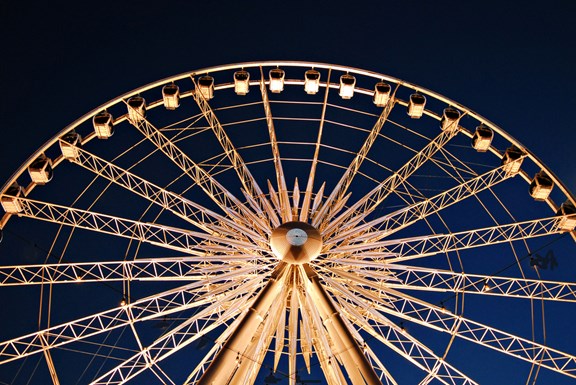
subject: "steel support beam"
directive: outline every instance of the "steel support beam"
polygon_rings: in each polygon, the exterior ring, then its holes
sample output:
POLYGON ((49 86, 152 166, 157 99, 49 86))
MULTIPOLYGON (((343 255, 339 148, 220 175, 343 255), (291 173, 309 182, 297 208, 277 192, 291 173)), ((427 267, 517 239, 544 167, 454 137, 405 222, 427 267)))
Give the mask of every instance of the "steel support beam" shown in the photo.
POLYGON ((304 269, 309 282, 308 288, 318 307, 324 323, 336 345, 336 349, 341 357, 348 374, 354 385, 382 385, 382 383, 368 360, 364 355, 345 323, 340 314, 321 284, 318 274, 308 265, 304 265, 304 269), (357 374, 361 374, 360 378, 357 374))

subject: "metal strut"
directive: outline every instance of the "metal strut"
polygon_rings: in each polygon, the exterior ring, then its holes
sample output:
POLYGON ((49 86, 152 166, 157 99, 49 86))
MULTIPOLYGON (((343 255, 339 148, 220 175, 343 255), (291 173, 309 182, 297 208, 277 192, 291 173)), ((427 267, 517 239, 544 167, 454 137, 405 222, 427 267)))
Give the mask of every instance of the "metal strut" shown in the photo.
POLYGON ((279 293, 282 287, 282 283, 287 264, 280 262, 272 274, 267 284, 262 290, 242 320, 199 380, 197 385, 222 385, 229 384, 232 380, 245 352, 249 346, 250 342, 254 336, 260 323, 265 316, 272 303, 279 293))
POLYGON ((340 314, 332 302, 329 296, 322 286, 318 274, 312 269, 310 265, 306 264, 303 267, 309 282, 309 290, 317 305, 321 316, 326 327, 336 346, 336 350, 340 356, 348 374, 354 385, 382 385, 382 383, 368 360, 364 355, 362 350, 350 332, 340 314))

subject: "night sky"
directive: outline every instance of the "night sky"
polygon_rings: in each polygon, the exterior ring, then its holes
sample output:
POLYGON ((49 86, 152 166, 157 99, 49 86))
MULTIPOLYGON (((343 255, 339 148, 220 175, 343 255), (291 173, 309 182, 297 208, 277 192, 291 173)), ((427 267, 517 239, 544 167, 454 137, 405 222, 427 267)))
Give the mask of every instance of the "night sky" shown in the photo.
POLYGON ((576 5, 571 1, 541 2, 444 2, 407 1, 324 4, 318 3, 282 4, 247 2, 200 2, 171 1, 162 6, 144 1, 98 2, 39 3, 33 6, 23 2, 2 2, 2 42, 1 81, 3 86, 0 121, 3 132, 1 179, 5 179, 41 144, 66 125, 93 108, 125 92, 152 81, 197 68, 244 61, 286 59, 337 63, 382 72, 441 93, 471 108, 503 128, 536 154, 574 191, 576 184, 576 175, 571 163, 576 135, 573 107, 576 101, 572 43, 575 34, 576 5))
POLYGON ((468 107, 498 125, 524 145, 546 164, 572 192, 576 191, 576 139, 574 41, 576 37, 576 3, 568 0, 547 2, 533 1, 458 1, 286 2, 201 2, 173 0, 153 3, 148 1, 50 2, 1 1, 0 6, 1 57, 0 62, 0 183, 4 183, 36 149, 71 122, 103 103, 133 89, 162 78, 213 65, 260 60, 302 60, 340 64, 384 73, 440 93, 468 107))

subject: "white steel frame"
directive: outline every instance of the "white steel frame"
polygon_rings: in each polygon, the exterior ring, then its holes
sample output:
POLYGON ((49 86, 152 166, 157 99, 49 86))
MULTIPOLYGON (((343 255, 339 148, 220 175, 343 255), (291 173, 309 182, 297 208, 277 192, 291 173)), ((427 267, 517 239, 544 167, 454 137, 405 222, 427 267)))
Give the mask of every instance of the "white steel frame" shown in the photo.
MULTIPOLYGON (((565 227, 575 214, 557 215, 560 203, 576 201, 560 180, 533 154, 499 127, 467 108, 436 93, 388 76, 348 67, 319 63, 279 61, 245 63, 201 69, 155 82, 104 104, 64 129, 29 158, 0 191, 0 197, 20 210, 6 213, 0 220, 0 229, 9 229, 12 216, 35 223, 46 222, 59 229, 83 230, 100 240, 125 238, 137 250, 133 259, 111 255, 99 260, 79 254, 76 259, 30 264, 6 262, 0 265, 0 291, 10 287, 39 286, 48 293, 49 305, 40 304, 40 314, 50 310, 53 287, 122 283, 124 295, 135 285, 170 284, 171 288, 140 298, 124 298, 122 304, 69 321, 43 327, 22 336, 0 340, 0 365, 10 365, 42 352, 52 383, 58 385, 65 369, 55 355, 60 349, 94 341, 104 347, 103 337, 116 330, 128 330, 132 339, 131 352, 87 382, 93 385, 135 383, 147 373, 162 384, 251 385, 260 381, 265 364, 276 373, 285 372, 289 385, 296 385, 301 367, 309 372, 316 366, 328 385, 400 385, 399 374, 381 355, 384 348, 423 372, 420 384, 470 385, 479 383, 448 361, 453 340, 464 340, 531 364, 530 377, 542 368, 576 379, 576 356, 542 342, 473 320, 464 312, 464 296, 513 298, 529 303, 533 314, 535 302, 559 302, 571 307, 576 300, 576 283, 525 277, 518 254, 564 233, 576 241, 575 231, 565 227), (148 102, 146 115, 131 123, 126 112, 113 121, 121 129, 130 129, 177 169, 179 176, 190 185, 185 191, 162 185, 141 169, 120 167, 118 160, 96 155, 95 133, 84 134, 80 144, 67 144, 78 156, 65 160, 97 179, 122 189, 161 211, 152 221, 147 211, 131 219, 76 206, 77 202, 60 204, 42 200, 42 189, 25 177, 27 168, 41 154, 54 154, 67 132, 82 131, 98 111, 126 109, 129 97, 151 94, 172 81, 181 84, 181 99, 190 98, 196 114, 168 125, 155 124, 163 99, 148 102), (321 256, 301 266, 280 261, 270 249, 269 236, 276 227, 290 221, 308 222, 320 231, 324 243, 321 256), (398 122, 395 113, 408 105, 406 94, 420 92, 438 105, 452 106, 462 113, 455 126, 422 133, 398 122), (535 216, 521 219, 505 203, 501 188, 516 192, 518 183, 530 182, 533 170, 545 170, 557 187, 535 216), (392 84, 390 100, 376 112, 337 100, 338 77, 350 73, 363 83, 385 81, 392 84), (269 93, 268 70, 278 67, 287 69, 286 88, 301 87, 305 81, 292 75, 310 68, 322 71, 318 100, 302 95, 294 100, 269 93), (466 253, 475 248, 495 258, 506 252, 514 256, 520 276, 464 272, 466 253), (489 148, 485 166, 459 157, 460 138, 472 136, 476 124, 490 126, 499 142, 489 148), (242 69, 252 71, 250 85, 258 99, 251 103, 220 104, 218 97, 232 91, 234 83, 218 77, 242 69), (401 129, 415 138, 413 143, 400 143, 409 155, 399 165, 391 166, 377 153, 383 142, 393 142, 386 129, 401 129), (163 361, 174 359, 202 338, 218 334, 208 352, 176 375, 163 367, 163 361), (470 217, 465 229, 449 230, 447 210, 476 203, 493 224, 480 226, 470 217), (410 333, 399 320, 451 336, 445 351, 436 351, 410 333), (207 159, 198 158, 186 148, 186 139, 208 132, 220 147, 207 159), (252 122, 259 123, 267 139, 241 146, 235 143, 232 127, 252 122), (331 128, 338 126, 363 133, 362 142, 349 148, 330 145, 331 128), (522 169, 514 175, 492 161, 502 158, 504 144, 522 149, 522 169), (422 190, 417 179, 430 168, 449 181, 434 194, 422 190), (147 344, 143 325, 172 316, 178 320, 161 335, 147 344), (293 120, 314 130, 313 139, 290 141, 283 124, 293 120), (216 77, 214 102, 198 91, 197 77, 207 74, 216 77), (373 119, 366 127, 329 119, 334 111, 373 119), (278 112, 291 105, 318 108, 316 117, 284 116, 278 112), (229 122, 224 118, 226 109, 242 111, 256 105, 260 116, 229 122), (432 295, 446 293, 457 299, 450 308, 429 301, 432 295), (294 164, 306 164, 306 177, 288 182, 294 164), (292 146, 314 150, 304 158, 283 155, 292 146), (143 244, 156 246, 157 257, 139 257, 138 251, 143 244), (165 225, 162 220, 167 213, 187 226, 165 225), (325 151, 337 151, 343 162, 322 158, 325 151), (274 171, 264 178, 255 170, 262 163, 274 171), (7 191, 14 184, 22 185, 22 195, 16 196, 7 191), (412 228, 428 229, 428 233, 403 235, 412 228), (489 209, 490 203, 506 214, 504 220, 489 209), (384 207, 392 198, 402 202, 402 207, 384 207), (194 188, 202 192, 202 200, 187 191, 194 188), (233 178, 238 188, 227 184, 224 176, 233 178), (361 196, 354 195, 357 188, 369 186, 361 196), (267 154, 255 160, 252 150, 267 154), (443 258, 436 268, 428 266, 443 258)), ((371 107, 372 89, 358 87, 353 98, 371 107)), ((443 111, 426 108, 422 119, 437 124, 443 111)), ((58 154, 53 161, 56 173, 65 158, 58 154)))

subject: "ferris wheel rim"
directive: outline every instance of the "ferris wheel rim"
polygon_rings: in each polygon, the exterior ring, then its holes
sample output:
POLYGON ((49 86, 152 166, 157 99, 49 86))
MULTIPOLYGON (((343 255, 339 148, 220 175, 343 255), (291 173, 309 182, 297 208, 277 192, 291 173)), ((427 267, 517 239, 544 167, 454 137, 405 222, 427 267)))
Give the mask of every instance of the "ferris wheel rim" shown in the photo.
MULTIPOLYGON (((88 120, 101 110, 123 102, 129 97, 159 87, 177 79, 178 76, 185 78, 196 75, 200 75, 206 72, 205 69, 168 78, 163 79, 125 94, 95 109, 73 123, 60 132, 39 150, 35 152, 26 165, 21 166, 18 175, 14 176, 11 182, 15 181, 21 174, 25 172, 29 164, 39 155, 55 144, 63 134, 69 132, 88 120)), ((348 69, 352 74, 354 69, 340 66, 338 67, 320 63, 296 62, 254 62, 252 63, 242 63, 225 66, 207 68, 213 73, 217 70, 221 71, 239 68, 247 68, 248 64, 254 67, 281 65, 299 67, 308 68, 316 63, 316 68, 320 68, 320 65, 324 65, 324 68, 341 70, 348 69)), ((494 130, 500 135, 510 142, 519 145, 533 161, 537 165, 543 165, 528 149, 518 143, 514 138, 502 135, 503 131, 499 127, 493 126, 494 130)), ((469 113, 471 111, 455 103, 450 103, 449 99, 443 98, 442 101, 450 105, 457 107, 461 107, 464 112, 469 113)), ((546 167, 541 167, 548 172, 552 178, 556 181, 558 186, 563 186, 558 178, 546 167)), ((561 190, 567 198, 574 200, 573 196, 563 187, 561 190)), ((335 83, 325 83, 324 87, 329 88, 336 88, 335 83)), ((418 87, 416 90, 431 96, 426 89, 418 87)), ((439 116, 430 112, 429 116, 439 121, 439 116)), ((159 102, 154 102, 150 109, 152 109, 160 106, 159 102)), ((300 85, 303 81, 292 81, 291 85, 300 85)), ((86 142, 92 140, 96 135, 92 135, 86 138, 86 142)), ((522 175, 524 180, 529 181, 529 177, 524 173, 522 175)), ((501 155, 498 151, 494 150, 492 155, 501 155)), ((369 96, 369 91, 361 90, 361 92, 369 96)), ((404 86, 406 84, 399 81, 398 85, 404 86)), ((482 118, 481 122, 491 123, 482 118)), ((12 184, 9 182, 4 188, 5 189, 12 184)), ((33 187, 26 190, 28 194, 33 187)), ((231 87, 226 85, 221 88, 231 87)), ((125 119, 125 117, 120 117, 120 119, 125 119)), ((1 224, 5 225, 6 221, 1 224)), ((373 75, 376 73, 369 73, 373 75)), ((411 89, 416 88, 407 87, 411 89)))
MULTIPOLYGON (((428 89, 385 74, 358 68, 321 62, 274 60, 270 61, 261 61, 243 62, 207 67, 170 76, 147 84, 127 92, 108 101, 88 112, 65 127, 48 140, 26 159, 1 187, 0 192, 5 192, 27 169, 36 158, 58 142, 59 138, 73 130, 90 119, 99 112, 141 93, 179 80, 204 74, 236 69, 280 66, 310 68, 332 69, 367 76, 377 80, 385 80, 411 89, 444 102, 448 105, 453 106, 473 117, 480 122, 486 125, 508 141, 519 148, 529 156, 532 161, 548 174, 570 202, 576 206, 576 194, 569 190, 563 181, 535 154, 518 140, 490 120, 461 104, 440 94, 428 89)), ((4 227, 10 218, 10 214, 5 214, 0 220, 0 229, 4 227)), ((35 188, 36 184, 32 183, 24 189, 25 196, 35 188)), ((558 210, 559 205, 547 201, 552 210, 558 210)), ((522 177, 530 184, 530 176, 521 171, 522 177)), ((88 142, 96 136, 92 135, 83 141, 88 142)), ((149 107, 152 109, 161 106, 157 103, 149 107)), ((54 166, 57 167, 60 162, 56 161, 54 166)), ((490 151, 497 154, 491 146, 490 151)), ((576 235, 572 236, 576 242, 576 235)))

